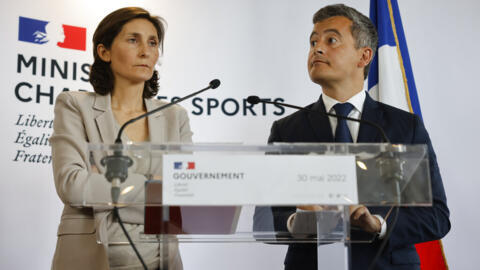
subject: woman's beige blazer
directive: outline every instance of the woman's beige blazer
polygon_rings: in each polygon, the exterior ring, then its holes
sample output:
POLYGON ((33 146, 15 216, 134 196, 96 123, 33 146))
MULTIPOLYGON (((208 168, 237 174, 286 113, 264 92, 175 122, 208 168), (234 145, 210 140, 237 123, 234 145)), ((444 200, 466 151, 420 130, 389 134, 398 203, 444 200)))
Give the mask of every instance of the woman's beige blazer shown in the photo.
MULTIPOLYGON (((97 243, 98 226, 95 221, 93 208, 77 208, 69 205, 81 203, 87 182, 89 166, 89 155, 86 148, 88 143, 102 143, 113 144, 115 139, 118 126, 111 110, 110 95, 103 96, 89 92, 62 92, 57 98, 55 106, 54 131, 50 139, 52 150, 54 179, 57 193, 65 205, 58 230, 58 239, 55 253, 52 264, 52 269, 58 270, 67 269, 71 270, 80 269, 100 270, 109 269, 107 253, 105 246, 97 243)), ((191 142, 192 135, 186 110, 175 104, 169 108, 148 117, 149 136, 152 143, 178 142, 191 142)), ((146 110, 150 111, 167 103, 154 99, 145 99, 146 110)), ((103 189, 108 197, 110 184, 101 180, 97 189, 103 189)), ((129 219, 129 214, 127 210, 125 219, 129 219)), ((139 215, 133 212, 132 216, 139 215)))

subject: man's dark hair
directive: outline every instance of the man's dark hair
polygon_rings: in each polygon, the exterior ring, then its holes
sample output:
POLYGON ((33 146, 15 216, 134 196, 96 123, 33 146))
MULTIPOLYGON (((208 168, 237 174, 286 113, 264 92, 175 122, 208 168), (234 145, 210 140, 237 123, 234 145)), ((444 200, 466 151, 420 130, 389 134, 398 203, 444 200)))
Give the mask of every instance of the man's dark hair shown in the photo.
MULTIPOLYGON (((101 95, 107 95, 113 91, 114 81, 114 77, 109 63, 102 60, 97 53, 97 45, 102 44, 106 47, 104 48, 110 49, 114 39, 119 34, 126 23, 134 19, 142 18, 147 20, 153 24, 157 32, 160 48, 163 52, 163 43, 165 32, 164 20, 160 17, 156 16, 152 16, 149 12, 142 8, 136 7, 127 7, 116 10, 105 17, 99 24, 93 36, 93 48, 94 62, 91 67, 89 80, 93 87, 95 92, 101 95)), ((150 98, 156 96, 159 88, 158 77, 158 72, 155 70, 151 79, 145 82, 143 93, 143 98, 150 98)))
MULTIPOLYGON (((337 4, 333 5, 330 5, 322 8, 315 13, 313 17, 313 24, 317 23, 334 16, 342 16, 347 18, 352 21, 351 31, 352 35, 356 42, 355 46, 357 49, 365 47, 370 47, 373 51, 373 57, 376 53, 378 42, 378 35, 375 26, 370 19, 353 8, 347 6, 342 4, 337 4)), ((371 62, 364 68, 364 79, 366 79, 368 75, 371 62)))

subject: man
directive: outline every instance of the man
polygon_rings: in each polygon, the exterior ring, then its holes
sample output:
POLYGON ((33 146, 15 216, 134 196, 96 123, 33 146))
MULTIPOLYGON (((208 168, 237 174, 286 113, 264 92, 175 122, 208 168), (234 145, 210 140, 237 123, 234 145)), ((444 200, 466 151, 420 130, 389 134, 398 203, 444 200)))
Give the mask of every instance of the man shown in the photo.
MULTIPOLYGON (((368 74, 369 67, 376 50, 378 39, 375 27, 369 19, 354 9, 341 4, 323 7, 313 17, 314 26, 310 38, 310 49, 308 57, 308 70, 311 80, 321 86, 323 92, 318 101, 306 107, 314 111, 335 113, 354 118, 372 121, 380 125, 385 131, 392 143, 407 144, 428 144, 433 203, 433 207, 422 207, 400 208, 396 226, 391 226, 392 218, 386 218, 387 208, 358 206, 351 208, 351 223, 367 232, 378 235, 377 240, 367 244, 351 244, 352 269, 368 269, 383 240, 386 230, 393 230, 387 244, 376 265, 376 269, 420 269, 418 255, 413 244, 442 238, 450 230, 449 212, 446 202, 446 198, 435 155, 427 132, 418 116, 375 101, 363 89, 364 81, 368 74)), ((277 142, 381 142, 380 133, 374 127, 354 122, 337 121, 335 117, 327 117, 317 113, 299 111, 273 123, 268 143, 277 142)), ((290 244, 285 261, 285 269, 317 269, 317 265, 323 262, 317 262, 317 246, 310 244, 290 244)), ((275 231, 288 231, 297 211, 306 210, 316 210, 319 206, 301 206, 294 208, 271 207, 275 231)), ((261 212, 259 208, 255 215, 257 229, 261 212)))

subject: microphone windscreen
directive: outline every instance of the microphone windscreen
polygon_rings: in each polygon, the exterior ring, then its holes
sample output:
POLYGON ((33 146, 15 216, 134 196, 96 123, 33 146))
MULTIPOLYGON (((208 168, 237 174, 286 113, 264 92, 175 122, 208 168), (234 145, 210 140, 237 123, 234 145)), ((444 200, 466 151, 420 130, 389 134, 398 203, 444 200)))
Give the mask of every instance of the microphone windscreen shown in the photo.
POLYGON ((258 104, 260 102, 260 98, 257 96, 250 96, 247 98, 247 102, 253 105, 258 104))
POLYGON ((211 89, 216 89, 220 84, 221 83, 220 80, 216 79, 212 80, 209 84, 211 89))

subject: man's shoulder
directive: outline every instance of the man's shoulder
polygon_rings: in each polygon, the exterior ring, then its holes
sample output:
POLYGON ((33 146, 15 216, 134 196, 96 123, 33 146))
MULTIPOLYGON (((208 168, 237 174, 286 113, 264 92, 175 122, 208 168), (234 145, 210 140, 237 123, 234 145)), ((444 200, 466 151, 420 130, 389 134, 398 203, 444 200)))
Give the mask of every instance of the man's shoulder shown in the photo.
POLYGON ((405 121, 408 122, 417 121, 419 118, 419 116, 407 111, 398 108, 372 99, 372 104, 378 108, 378 110, 382 112, 383 116, 386 121, 397 121, 401 122, 405 121))
POLYGON ((411 117, 416 116, 412 113, 399 108, 377 101, 373 101, 375 102, 385 111, 389 113, 398 115, 401 117, 411 117))
MULTIPOLYGON (((290 114, 286 116, 275 121, 274 122, 275 125, 285 126, 286 125, 291 125, 299 122, 299 120, 304 119, 305 119, 306 121, 308 112, 303 110, 297 110, 297 111, 290 114)), ((312 110, 312 109, 315 104, 316 103, 313 103, 303 108, 308 110, 312 110)))
MULTIPOLYGON (((269 143, 274 142, 312 142, 317 140, 312 131, 311 127, 311 123, 308 111, 303 110, 299 110, 274 122, 271 129, 270 135, 268 139, 269 143)), ((305 107, 306 109, 311 110, 314 106, 315 103, 305 107)))
POLYGON ((387 104, 375 101, 377 108, 375 112, 381 115, 376 121, 385 131, 390 140, 395 143, 419 143, 415 140, 419 138, 427 138, 427 133, 422 120, 419 116, 404 110, 392 106, 387 104))

